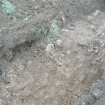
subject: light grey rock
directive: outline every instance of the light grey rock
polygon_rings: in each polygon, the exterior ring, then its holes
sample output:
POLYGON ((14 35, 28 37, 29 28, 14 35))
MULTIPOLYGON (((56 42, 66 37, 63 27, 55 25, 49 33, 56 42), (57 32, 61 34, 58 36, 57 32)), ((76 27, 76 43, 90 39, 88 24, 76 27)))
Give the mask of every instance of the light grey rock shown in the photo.
POLYGON ((62 47, 63 43, 62 40, 58 39, 56 42, 56 44, 58 47, 62 47))
POLYGON ((93 97, 90 95, 83 95, 79 98, 78 102, 77 102, 74 104, 72 105, 93 105, 95 101, 94 97, 93 97))
POLYGON ((97 100, 97 102, 93 105, 105 105, 105 95, 101 98, 99 99, 101 100, 97 100))
POLYGON ((96 97, 94 98, 98 99, 104 94, 102 90, 96 89, 94 89, 91 93, 93 97, 96 97))
POLYGON ((54 44, 48 44, 45 50, 47 54, 48 53, 53 51, 52 50, 54 49, 54 44))
POLYGON ((104 92, 105 88, 105 80, 103 79, 101 80, 97 80, 97 82, 93 84, 92 89, 91 87, 91 91, 95 89, 98 89, 103 91, 104 93, 105 91, 104 92))

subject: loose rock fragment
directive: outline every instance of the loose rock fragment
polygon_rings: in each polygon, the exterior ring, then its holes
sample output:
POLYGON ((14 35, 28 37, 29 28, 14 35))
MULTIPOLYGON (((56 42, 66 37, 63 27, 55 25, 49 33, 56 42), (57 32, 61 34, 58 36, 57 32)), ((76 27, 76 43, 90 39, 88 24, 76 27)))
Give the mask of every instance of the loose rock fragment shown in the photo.
POLYGON ((86 95, 85 97, 84 95, 81 99, 81 104, 84 105, 90 104, 90 105, 94 103, 95 99, 90 95, 86 95))
POLYGON ((102 13, 101 12, 100 10, 96 10, 93 14, 93 16, 96 16, 100 14, 98 13, 102 13))
POLYGON ((48 44, 45 51, 47 52, 51 52, 54 48, 54 44, 48 44))
POLYGON ((103 95, 103 91, 98 89, 96 89, 92 91, 91 94, 97 99, 98 99, 103 95))
POLYGON ((58 39, 56 42, 56 44, 58 47, 62 47, 62 43, 63 44, 62 40, 58 39))

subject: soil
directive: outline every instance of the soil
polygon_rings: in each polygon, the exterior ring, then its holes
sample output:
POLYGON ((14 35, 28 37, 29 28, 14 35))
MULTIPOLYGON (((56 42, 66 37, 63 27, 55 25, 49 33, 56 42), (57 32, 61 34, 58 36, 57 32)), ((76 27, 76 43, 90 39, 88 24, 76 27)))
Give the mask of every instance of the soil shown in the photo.
POLYGON ((0 105, 75 105, 80 105, 74 102, 78 102, 78 99, 84 94, 89 94, 91 87, 96 81, 102 78, 105 72, 105 40, 104 42, 105 36, 105 24, 104 1, 100 0, 70 0, 19 0, 17 1, 11 0, 12 4, 16 5, 17 11, 14 16, 9 16, 0 12, 0 42, 1 40, 0 54, 0 105), (43 25, 43 21, 49 29, 52 20, 58 16, 62 21, 63 26, 58 36, 54 43, 48 43, 47 37, 42 38, 37 40, 35 38, 33 41, 33 36, 31 35, 33 27, 39 24, 43 25))

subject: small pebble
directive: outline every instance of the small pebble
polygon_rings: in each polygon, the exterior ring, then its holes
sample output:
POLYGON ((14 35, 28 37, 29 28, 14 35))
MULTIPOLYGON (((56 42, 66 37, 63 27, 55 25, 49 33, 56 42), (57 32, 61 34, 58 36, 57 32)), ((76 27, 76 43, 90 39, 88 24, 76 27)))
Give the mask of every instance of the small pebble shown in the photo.
POLYGON ((33 64, 31 63, 33 62, 29 60, 27 63, 29 65, 33 64))
POLYGON ((48 44, 45 50, 47 52, 51 52, 54 48, 54 44, 48 44))
POLYGON ((63 42, 61 41, 63 40, 58 40, 57 39, 56 44, 58 47, 62 47, 63 42))
POLYGON ((99 15, 100 11, 101 10, 97 10, 92 14, 95 16, 99 15))
POLYGON ((67 29, 62 29, 63 32, 69 32, 71 30, 67 29))
POLYGON ((93 31, 95 28, 95 26, 94 25, 90 25, 90 27, 93 31))

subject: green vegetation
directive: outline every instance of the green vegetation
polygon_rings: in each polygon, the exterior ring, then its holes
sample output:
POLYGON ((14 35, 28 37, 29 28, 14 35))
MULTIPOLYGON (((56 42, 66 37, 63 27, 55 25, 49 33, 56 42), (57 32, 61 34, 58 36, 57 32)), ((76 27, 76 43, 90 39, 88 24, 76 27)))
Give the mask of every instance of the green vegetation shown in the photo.
POLYGON ((57 19, 53 19, 51 23, 51 24, 48 37, 48 41, 49 43, 53 43, 57 38, 59 34, 61 31, 61 21, 57 19))
POLYGON ((34 29, 33 35, 35 39, 41 39, 47 37, 48 41, 48 43, 52 43, 55 42, 58 37, 58 36, 61 31, 61 21, 58 19, 54 19, 50 22, 52 23, 44 22, 43 21, 40 25, 39 23, 35 25, 33 31, 34 29))
POLYGON ((14 6, 10 1, 6 0, 0 0, 0 9, 3 13, 7 15, 11 15, 15 14, 16 10, 15 4, 14 6))
POLYGON ((49 24, 46 22, 44 22, 40 23, 42 24, 38 23, 34 26, 33 33, 32 33, 35 39, 41 39, 47 36, 49 32, 49 24))

